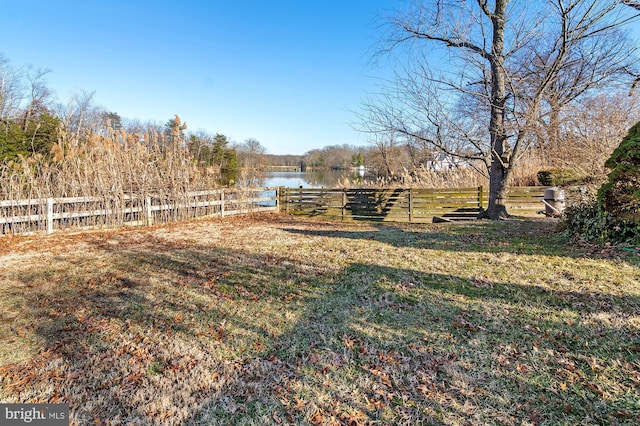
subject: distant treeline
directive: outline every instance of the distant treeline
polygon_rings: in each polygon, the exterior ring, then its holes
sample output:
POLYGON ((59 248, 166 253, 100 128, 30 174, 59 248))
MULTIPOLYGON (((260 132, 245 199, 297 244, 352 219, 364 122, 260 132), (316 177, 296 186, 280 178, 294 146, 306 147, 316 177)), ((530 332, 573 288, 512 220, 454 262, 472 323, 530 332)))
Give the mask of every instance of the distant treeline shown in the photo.
POLYGON ((295 167, 299 167, 304 162, 305 156, 303 155, 284 155, 268 154, 264 154, 264 162, 265 166, 278 166, 295 167))

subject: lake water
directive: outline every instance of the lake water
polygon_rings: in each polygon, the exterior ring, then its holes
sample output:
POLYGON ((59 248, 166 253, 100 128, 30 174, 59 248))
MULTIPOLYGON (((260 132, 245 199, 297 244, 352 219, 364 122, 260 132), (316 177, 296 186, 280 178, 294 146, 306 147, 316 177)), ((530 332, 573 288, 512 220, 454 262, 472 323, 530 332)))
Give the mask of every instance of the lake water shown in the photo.
POLYGON ((262 186, 267 187, 281 187, 279 186, 294 188, 302 187, 305 188, 330 188, 337 187, 339 182, 343 181, 346 178, 357 182, 358 176, 355 171, 347 170, 323 170, 321 171, 291 172, 265 172, 262 186))

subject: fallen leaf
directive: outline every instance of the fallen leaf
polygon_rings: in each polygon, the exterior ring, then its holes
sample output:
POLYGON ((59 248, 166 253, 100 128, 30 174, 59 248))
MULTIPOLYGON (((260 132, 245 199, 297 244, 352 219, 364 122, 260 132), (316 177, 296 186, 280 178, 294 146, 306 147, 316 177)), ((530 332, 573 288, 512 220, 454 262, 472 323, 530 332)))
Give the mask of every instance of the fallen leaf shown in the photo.
POLYGON ((586 384, 586 387, 601 396, 604 394, 604 393, 597 384, 590 382, 586 384))
POLYGON ((614 411, 616 412, 612 412, 611 415, 618 418, 631 418, 631 414, 625 411, 614 411))
POLYGON ((326 418, 325 417, 321 411, 317 411, 312 417, 311 420, 312 424, 317 425, 318 425, 322 424, 326 422, 326 418))
POLYGON ((353 413, 344 413, 341 417, 345 422, 349 426, 359 426, 364 424, 368 417, 366 415, 361 409, 357 412, 353 413))

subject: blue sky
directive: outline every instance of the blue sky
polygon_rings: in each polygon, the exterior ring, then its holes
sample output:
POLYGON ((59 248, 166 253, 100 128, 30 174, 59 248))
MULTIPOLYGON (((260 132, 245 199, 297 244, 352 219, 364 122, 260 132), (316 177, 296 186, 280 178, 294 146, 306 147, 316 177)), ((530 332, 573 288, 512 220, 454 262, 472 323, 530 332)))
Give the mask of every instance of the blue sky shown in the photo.
POLYGON ((178 114, 191 130, 223 133, 236 142, 255 137, 273 154, 302 154, 308 150, 334 144, 365 145, 368 139, 350 127, 362 98, 374 90, 384 70, 371 65, 371 50, 376 40, 376 21, 396 6, 398 0, 271 0, 195 1, 171 2, 160 0, 0 0, 2 15, 0 19, 0 52, 15 66, 31 65, 35 68, 50 68, 47 81, 60 102, 66 102, 74 91, 95 92, 95 103, 124 117, 164 122, 178 114))

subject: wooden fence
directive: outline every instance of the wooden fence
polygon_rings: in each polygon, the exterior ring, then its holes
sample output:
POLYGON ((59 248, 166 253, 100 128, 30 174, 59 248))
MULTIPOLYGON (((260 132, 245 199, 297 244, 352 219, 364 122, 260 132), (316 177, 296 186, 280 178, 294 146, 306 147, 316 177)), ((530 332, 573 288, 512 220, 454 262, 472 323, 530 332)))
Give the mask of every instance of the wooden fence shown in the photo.
MULTIPOLYGON (((413 222, 431 222, 435 216, 453 220, 475 218, 480 210, 488 204, 488 193, 483 187, 457 189, 328 189, 306 188, 265 188, 234 190, 207 190, 178 195, 144 195, 126 194, 119 196, 55 198, 0 201, 0 235, 42 232, 50 233, 65 229, 112 228, 120 226, 136 226, 170 222, 205 216, 227 216, 252 212, 281 211, 288 214, 319 215, 347 220, 363 220, 413 222)), ((507 203, 512 213, 521 216, 533 216, 544 207, 541 202, 545 187, 519 187, 511 190, 507 203)))
MULTIPOLYGON (((343 220, 367 220, 409 222, 431 222, 435 216, 451 220, 471 219, 477 217, 478 212, 488 204, 488 191, 482 187, 473 188, 439 189, 325 189, 303 188, 282 188, 280 194, 280 209, 288 214, 317 215, 339 218, 343 220)), ((544 207, 541 201, 544 195, 544 187, 519 187, 511 189, 507 204, 512 214, 523 216, 533 216, 544 207)))
POLYGON ((278 211, 279 189, 265 188, 235 190, 208 190, 176 195, 165 195, 149 194, 145 195, 125 194, 119 196, 55 198, 0 201, 0 234, 20 234, 38 232, 52 233, 58 230, 67 229, 112 228, 120 226, 133 226, 148 225, 205 216, 227 216, 252 212, 271 211, 278 211))

